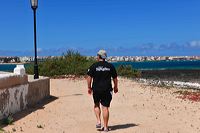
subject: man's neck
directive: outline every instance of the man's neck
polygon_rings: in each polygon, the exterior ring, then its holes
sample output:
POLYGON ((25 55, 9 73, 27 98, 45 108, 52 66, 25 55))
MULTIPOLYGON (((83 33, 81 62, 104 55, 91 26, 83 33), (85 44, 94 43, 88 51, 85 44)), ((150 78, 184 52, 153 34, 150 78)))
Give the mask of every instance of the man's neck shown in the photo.
POLYGON ((102 62, 102 61, 106 61, 105 60, 101 59, 98 60, 102 62))

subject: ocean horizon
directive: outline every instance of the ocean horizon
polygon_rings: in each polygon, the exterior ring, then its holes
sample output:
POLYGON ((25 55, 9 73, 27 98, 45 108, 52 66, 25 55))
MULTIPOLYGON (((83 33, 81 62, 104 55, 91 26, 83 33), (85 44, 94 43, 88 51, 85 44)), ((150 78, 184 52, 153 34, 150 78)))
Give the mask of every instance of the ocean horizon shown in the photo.
POLYGON ((181 61, 175 60, 169 61, 165 60, 167 61, 150 61, 134 62, 113 62, 112 64, 116 67, 118 67, 120 65, 131 65, 134 69, 143 70, 195 70, 199 69, 200 71, 200 60, 185 60, 181 61))
MULTIPOLYGON (((192 60, 190 61, 150 61, 134 62, 112 62, 112 64, 116 67, 118 67, 120 65, 131 65, 134 69, 143 70, 200 70, 200 60, 192 60)), ((13 71, 17 64, 0 64, 0 71, 6 71, 11 72, 13 71)), ((25 64, 25 66, 26 68, 28 64, 25 64)))

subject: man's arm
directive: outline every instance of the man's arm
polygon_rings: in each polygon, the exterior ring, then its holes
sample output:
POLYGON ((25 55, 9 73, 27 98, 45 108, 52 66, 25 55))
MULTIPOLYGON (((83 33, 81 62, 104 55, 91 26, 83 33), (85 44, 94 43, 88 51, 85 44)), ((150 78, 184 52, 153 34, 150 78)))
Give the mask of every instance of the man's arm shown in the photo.
POLYGON ((114 93, 117 93, 118 91, 118 81, 117 77, 113 79, 114 85, 114 93))
POLYGON ((91 85, 92 81, 92 77, 88 76, 87 79, 88 90, 88 94, 92 94, 92 90, 91 85))

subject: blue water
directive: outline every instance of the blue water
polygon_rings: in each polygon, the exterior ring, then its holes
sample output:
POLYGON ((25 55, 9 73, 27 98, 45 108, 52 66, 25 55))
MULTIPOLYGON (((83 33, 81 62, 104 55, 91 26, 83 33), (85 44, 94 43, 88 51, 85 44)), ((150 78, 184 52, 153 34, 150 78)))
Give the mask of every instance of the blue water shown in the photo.
POLYGON ((13 71, 16 66, 17 65, 11 64, 0 64, 0 71, 13 71))
POLYGON ((138 62, 117 62, 113 63, 115 67, 119 66, 120 65, 131 65, 133 68, 141 70, 166 70, 183 69, 200 69, 200 60, 196 61, 154 61, 138 62))
MULTIPOLYGON (((3 71, 12 72, 16 66, 16 64, 0 64, 0 71, 3 71)), ((25 64, 25 68, 27 65, 29 64, 25 64)))
MULTIPOLYGON (((169 70, 178 69, 200 69, 200 60, 198 61, 154 61, 138 62, 117 62, 111 63, 116 67, 120 65, 129 65, 133 66, 133 68, 141 70, 167 70, 171 69, 169 70)), ((0 64, 0 71, 13 71, 16 66, 15 64, 0 64)), ((27 65, 26 63, 25 67, 27 65)))

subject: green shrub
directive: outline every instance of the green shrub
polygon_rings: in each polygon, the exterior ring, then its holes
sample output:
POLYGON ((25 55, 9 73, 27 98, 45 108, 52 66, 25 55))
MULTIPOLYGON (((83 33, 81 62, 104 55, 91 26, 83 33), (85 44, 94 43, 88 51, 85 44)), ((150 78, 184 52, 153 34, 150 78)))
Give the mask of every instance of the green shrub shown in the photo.
MULTIPOLYGON (((87 71, 87 69, 96 61, 92 58, 89 58, 89 59, 79 54, 81 53, 71 50, 69 50, 61 56, 59 57, 49 58, 47 59, 43 62, 39 62, 38 67, 39 71, 39 75, 51 77, 55 76, 66 75, 75 75, 77 76, 86 75, 87 71)), ((131 65, 119 65, 121 66, 117 67, 117 72, 119 76, 130 77, 128 78, 140 77, 140 71, 133 69, 131 65)), ((34 64, 32 64, 25 68, 28 74, 33 74, 34 66, 34 64)))
MULTIPOLYGON (((43 76, 50 76, 48 77, 63 75, 78 75, 76 76, 84 75, 87 73, 87 69, 88 69, 90 65, 91 65, 96 61, 93 59, 89 59, 79 54, 81 53, 76 52, 72 50, 68 50, 67 52, 60 57, 49 58, 44 61, 45 62, 40 62, 38 65, 39 70, 39 74, 43 76)), ((26 68, 27 73, 29 74, 33 74, 34 66, 33 64, 26 68)))
MULTIPOLYGON (((9 125, 13 124, 14 120, 12 116, 13 115, 9 115, 9 116, 5 118, 0 121, 0 125, 9 125)), ((2 130, 0 127, 0 132, 2 130)))
POLYGON ((119 76, 122 76, 130 78, 140 77, 141 76, 141 72, 135 69, 132 69, 134 68, 130 65, 121 65, 116 68, 118 69, 116 69, 119 76))

